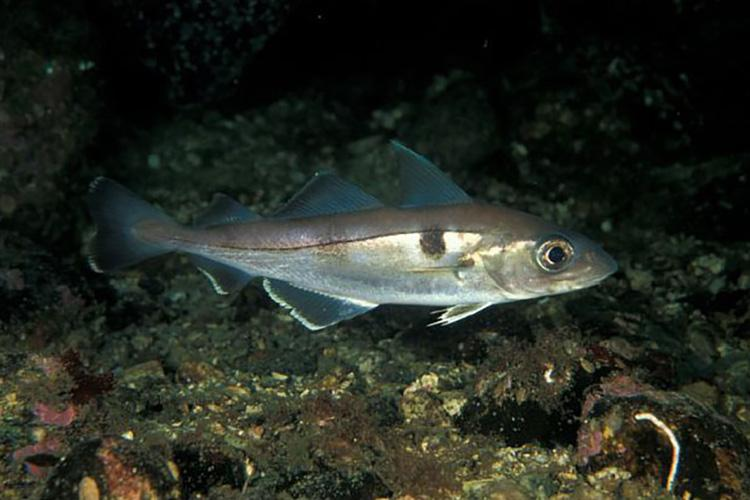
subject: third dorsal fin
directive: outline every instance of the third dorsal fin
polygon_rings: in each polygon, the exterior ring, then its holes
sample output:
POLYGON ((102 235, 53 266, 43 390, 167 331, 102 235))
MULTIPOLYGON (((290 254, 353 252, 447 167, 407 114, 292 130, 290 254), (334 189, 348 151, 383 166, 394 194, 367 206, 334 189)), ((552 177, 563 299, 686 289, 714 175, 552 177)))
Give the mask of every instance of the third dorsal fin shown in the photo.
POLYGON ((400 171, 400 181, 402 193, 402 206, 407 207, 471 203, 472 199, 443 172, 430 161, 396 141, 391 141, 391 146, 396 156, 400 171))
POLYGON ((202 228, 230 223, 243 222, 261 217, 259 216, 243 205, 229 196, 222 193, 215 194, 211 203, 204 213, 198 216, 194 220, 194 226, 202 228))

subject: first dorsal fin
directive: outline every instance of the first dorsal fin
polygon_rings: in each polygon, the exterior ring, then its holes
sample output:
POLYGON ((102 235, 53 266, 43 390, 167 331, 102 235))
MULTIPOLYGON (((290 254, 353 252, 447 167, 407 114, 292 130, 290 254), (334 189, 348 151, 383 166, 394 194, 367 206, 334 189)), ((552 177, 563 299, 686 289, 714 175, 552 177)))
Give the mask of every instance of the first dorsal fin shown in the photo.
POLYGON ((472 199, 443 172, 430 161, 396 141, 391 141, 391 146, 396 156, 400 171, 400 182, 402 194, 402 206, 407 207, 471 203, 472 199))
POLYGON ((261 217, 243 205, 229 196, 222 193, 215 194, 211 203, 205 212, 195 218, 194 225, 202 228, 219 225, 246 221, 259 218, 261 217))
POLYGON ((344 180, 332 173, 319 173, 314 176, 285 206, 273 216, 279 218, 299 218, 348 212, 371 209, 384 206, 379 200, 365 192, 355 185, 344 180))

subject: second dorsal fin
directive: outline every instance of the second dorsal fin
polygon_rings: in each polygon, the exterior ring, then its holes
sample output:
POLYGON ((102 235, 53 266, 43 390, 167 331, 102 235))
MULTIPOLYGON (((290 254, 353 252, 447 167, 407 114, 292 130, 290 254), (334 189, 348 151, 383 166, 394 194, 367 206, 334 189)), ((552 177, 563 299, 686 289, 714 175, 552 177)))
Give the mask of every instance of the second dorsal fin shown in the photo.
POLYGON ((365 192, 355 185, 344 180, 332 173, 319 173, 314 176, 285 206, 273 216, 279 218, 298 218, 350 212, 371 209, 384 206, 379 200, 365 192))
POLYGON ((402 206, 407 207, 471 203, 472 199, 443 172, 430 161, 396 141, 391 141, 391 146, 396 156, 400 171, 400 180, 402 195, 402 206))

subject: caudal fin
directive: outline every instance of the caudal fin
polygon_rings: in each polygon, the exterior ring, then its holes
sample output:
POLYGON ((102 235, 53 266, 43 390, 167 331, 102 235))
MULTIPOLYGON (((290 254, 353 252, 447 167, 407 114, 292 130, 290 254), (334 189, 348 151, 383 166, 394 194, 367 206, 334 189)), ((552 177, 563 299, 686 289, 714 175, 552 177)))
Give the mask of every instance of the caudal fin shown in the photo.
POLYGON ((89 263, 92 269, 97 272, 104 272, 121 269, 155 256, 167 253, 173 250, 169 245, 162 245, 143 241, 137 237, 134 228, 137 223, 148 220, 165 222, 171 224, 177 224, 162 211, 146 202, 129 190, 115 181, 99 176, 90 185, 87 201, 89 211, 97 227, 97 231, 90 248, 89 263))

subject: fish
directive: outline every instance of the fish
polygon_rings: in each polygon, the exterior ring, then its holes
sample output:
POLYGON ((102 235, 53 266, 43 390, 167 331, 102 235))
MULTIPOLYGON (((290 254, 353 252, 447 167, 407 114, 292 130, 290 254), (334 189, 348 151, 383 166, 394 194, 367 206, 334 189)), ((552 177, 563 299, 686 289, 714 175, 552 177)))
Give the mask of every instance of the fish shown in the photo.
POLYGON ((319 172, 277 212, 264 218, 225 194, 217 193, 206 211, 190 225, 181 224, 115 181, 101 176, 91 182, 86 204, 97 229, 90 246, 88 260, 94 272, 118 271, 159 255, 175 252, 185 253, 218 293, 226 295, 238 292, 257 277, 268 295, 308 329, 316 331, 363 314, 385 303, 440 307, 431 326, 453 324, 496 304, 562 294, 596 285, 618 270, 617 263, 598 244, 580 234, 519 210, 474 200, 433 163, 395 140, 390 143, 400 171, 401 203, 391 207, 331 171, 319 172))

